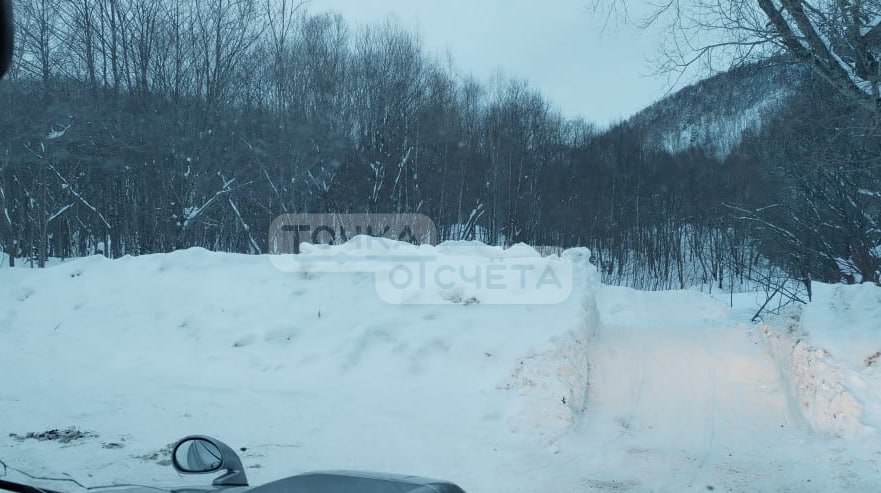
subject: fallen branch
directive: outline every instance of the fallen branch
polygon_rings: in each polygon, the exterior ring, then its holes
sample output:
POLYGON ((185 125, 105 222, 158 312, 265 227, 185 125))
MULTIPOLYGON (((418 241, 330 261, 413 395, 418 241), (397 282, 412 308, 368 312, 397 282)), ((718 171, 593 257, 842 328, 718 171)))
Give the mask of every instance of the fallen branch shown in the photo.
POLYGON ((233 201, 231 197, 228 197, 227 200, 243 228, 247 234, 252 252, 258 255, 262 254, 262 251, 257 243, 253 237, 249 226, 244 220, 239 210, 233 201))

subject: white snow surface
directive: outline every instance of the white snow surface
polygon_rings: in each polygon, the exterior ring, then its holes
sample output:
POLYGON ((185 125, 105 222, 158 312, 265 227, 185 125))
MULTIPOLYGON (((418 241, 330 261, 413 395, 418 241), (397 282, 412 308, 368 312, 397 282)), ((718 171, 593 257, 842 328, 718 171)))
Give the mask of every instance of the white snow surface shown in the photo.
MULTIPOLYGON (((774 330, 772 341, 783 339, 783 347, 792 347, 792 379, 803 414, 814 429, 823 433, 878 442, 881 428, 881 331, 881 289, 869 284, 855 285, 833 285, 815 284, 813 303, 790 315, 788 331, 774 330)), ((779 347, 776 341, 772 347, 779 347)))
MULTIPOLYGON (((313 469, 375 470, 447 478, 473 493, 631 491, 869 492, 881 485, 877 365, 865 363, 881 347, 878 288, 817 286, 814 303, 788 317, 758 325, 748 323, 756 295, 736 294, 733 310, 725 301, 695 291, 649 292, 602 286, 587 266, 585 251, 566 252, 579 266, 573 293, 564 303, 541 305, 496 305, 458 302, 424 305, 382 303, 369 273, 283 272, 266 256, 231 255, 195 249, 112 261, 94 256, 43 269, 0 269, 0 458, 9 466, 42 476, 71 476, 84 484, 138 483, 170 486, 207 483, 210 477, 179 477, 167 463, 166 445, 187 434, 211 434, 239 449, 252 485, 313 469), (98 435, 66 444, 16 439, 13 435, 74 426, 98 435)), ((438 256, 451 249, 485 261, 487 257, 536 256, 524 245, 508 251, 471 243, 437 248, 438 256)), ((56 483, 56 490, 79 491, 73 484, 56 483)), ((26 479, 10 469, 9 479, 26 479)))

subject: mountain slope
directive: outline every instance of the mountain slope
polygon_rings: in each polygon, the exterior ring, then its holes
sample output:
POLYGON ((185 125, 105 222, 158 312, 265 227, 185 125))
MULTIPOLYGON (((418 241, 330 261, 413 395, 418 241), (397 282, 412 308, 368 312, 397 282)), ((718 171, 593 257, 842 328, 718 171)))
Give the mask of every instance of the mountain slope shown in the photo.
POLYGON ((697 148, 722 159, 736 148, 745 133, 757 133, 765 122, 783 107, 793 95, 797 94, 807 74, 806 69, 801 66, 772 61, 744 66, 708 78, 684 88, 649 106, 610 131, 622 130, 632 132, 640 136, 647 148, 675 153, 697 148))

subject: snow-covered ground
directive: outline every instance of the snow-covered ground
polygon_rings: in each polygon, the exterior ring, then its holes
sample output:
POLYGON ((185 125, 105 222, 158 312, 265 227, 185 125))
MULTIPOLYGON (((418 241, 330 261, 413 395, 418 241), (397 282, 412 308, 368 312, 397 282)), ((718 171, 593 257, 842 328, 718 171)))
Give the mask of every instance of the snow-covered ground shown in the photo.
MULTIPOLYGON (((370 273, 285 272, 266 257, 219 254, 195 250, 111 261, 95 256, 42 269, 0 269, 0 458, 8 465, 40 476, 71 476, 88 486, 129 482, 168 485, 209 481, 177 476, 168 464, 167 445, 187 433, 211 434, 240 449, 252 484, 312 469, 369 469, 453 479, 470 492, 669 491, 875 491, 881 482, 881 406, 877 350, 881 350, 881 291, 874 287, 817 286, 813 304, 757 326, 747 322, 755 308, 755 295, 737 294, 733 310, 725 301, 692 291, 650 293, 600 286, 581 252, 568 252, 577 276, 568 300, 554 304, 487 304, 478 292, 460 296, 438 291, 429 305, 383 303, 370 273), (95 434, 65 444, 22 438, 26 433, 73 427, 95 434)), ((457 251, 479 261, 535 257, 528 247, 509 251, 473 245, 457 251)), ((55 488, 73 492, 77 487, 61 483, 55 488)))
MULTIPOLYGON (((781 344, 773 351, 767 336, 778 333, 776 327, 747 324, 756 295, 736 295, 734 309, 704 294, 688 291, 653 293, 607 287, 599 291, 598 304, 602 322, 599 335, 590 342, 588 354, 592 369, 587 411, 579 427, 560 444, 560 454, 567 458, 564 469, 580 471, 597 491, 752 491, 775 492, 873 491, 881 482, 881 448, 871 431, 857 437, 839 438, 814 427, 804 418, 788 375, 793 373, 785 356, 794 350, 781 344)), ((813 389, 822 389, 827 382, 812 381, 813 389)), ((806 374, 815 369, 809 365, 799 370, 806 374)))

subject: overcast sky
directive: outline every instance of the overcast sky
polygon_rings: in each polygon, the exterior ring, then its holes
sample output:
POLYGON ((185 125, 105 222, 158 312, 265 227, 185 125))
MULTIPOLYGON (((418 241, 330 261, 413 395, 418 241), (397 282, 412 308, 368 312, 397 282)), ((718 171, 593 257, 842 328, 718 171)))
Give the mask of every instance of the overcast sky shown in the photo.
POLYGON ((495 72, 528 80, 568 117, 582 116, 587 120, 603 125, 629 116, 664 95, 669 88, 667 77, 650 76, 652 69, 649 61, 659 40, 657 34, 644 33, 631 26, 609 26, 589 10, 589 0, 310 0, 310 11, 334 10, 343 14, 353 27, 378 22, 393 16, 404 26, 420 32, 426 51, 442 55, 448 50, 460 71, 473 74, 487 82, 495 72))

